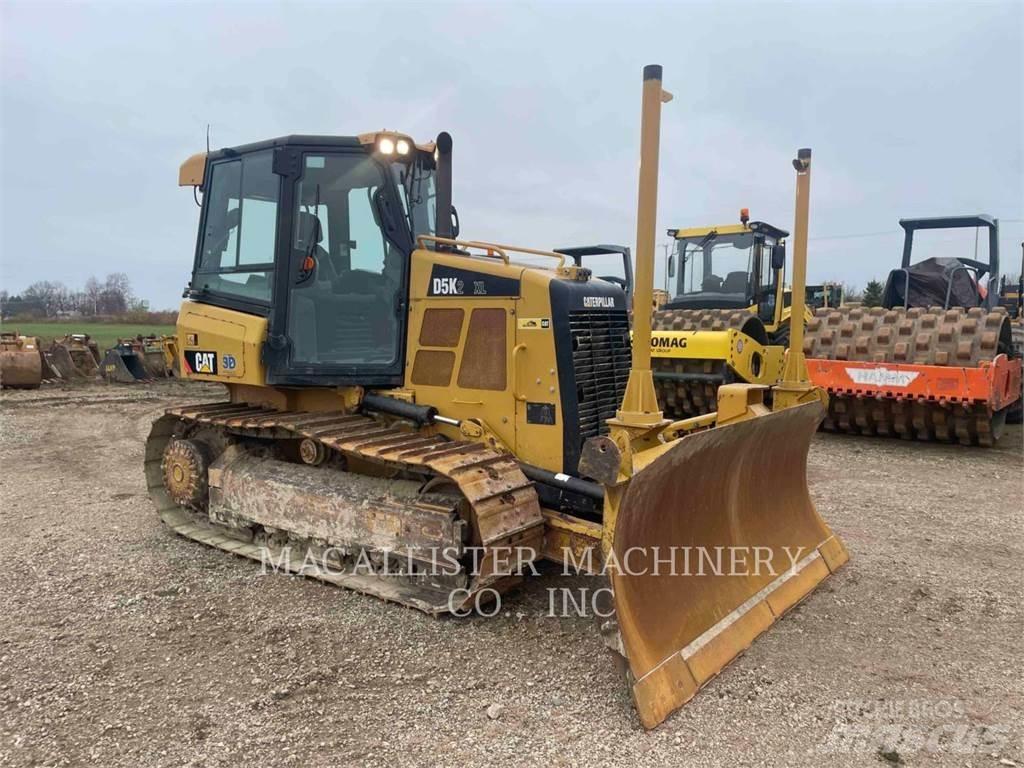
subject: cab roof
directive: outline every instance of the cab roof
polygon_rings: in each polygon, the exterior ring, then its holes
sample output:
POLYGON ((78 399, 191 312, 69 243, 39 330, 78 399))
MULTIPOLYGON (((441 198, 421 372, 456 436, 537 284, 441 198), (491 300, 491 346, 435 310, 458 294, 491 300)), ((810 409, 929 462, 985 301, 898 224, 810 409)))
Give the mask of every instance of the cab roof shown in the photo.
POLYGON ((384 135, 406 138, 420 151, 433 153, 436 142, 416 143, 406 134, 399 131, 382 130, 349 136, 293 134, 206 152, 196 153, 185 160, 181 165, 179 171, 179 186, 202 186, 207 160, 212 161, 261 150, 287 146, 300 146, 334 148, 356 148, 374 144, 379 136, 384 135))
POLYGON ((746 234, 751 232, 762 233, 779 240, 789 236, 789 232, 778 228, 765 222, 753 221, 748 224, 732 224, 680 229, 668 229, 666 234, 678 240, 703 238, 712 233, 723 236, 730 235, 746 234))

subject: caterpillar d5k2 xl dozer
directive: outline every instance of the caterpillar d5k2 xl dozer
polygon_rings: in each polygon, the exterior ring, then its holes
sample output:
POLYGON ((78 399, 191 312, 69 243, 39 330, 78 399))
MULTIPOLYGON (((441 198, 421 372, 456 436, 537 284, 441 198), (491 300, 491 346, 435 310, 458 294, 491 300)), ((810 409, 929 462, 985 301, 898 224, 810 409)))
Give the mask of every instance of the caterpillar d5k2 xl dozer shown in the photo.
MULTIPOLYGON (((623 291, 553 253, 457 240, 451 203, 451 138, 418 145, 402 133, 382 132, 351 137, 293 136, 192 157, 181 168, 180 183, 202 189, 202 211, 193 276, 177 322, 184 377, 227 384, 228 402, 175 407, 154 423, 146 448, 147 484, 160 516, 175 532, 210 545, 435 614, 456 612, 498 596, 520 580, 518 565, 540 558, 589 564, 610 579, 610 611, 601 627, 608 643, 628 660, 633 694, 644 726, 656 726, 847 558, 844 548, 813 509, 806 482, 806 453, 825 407, 798 367, 774 393, 775 413, 763 406, 764 387, 725 386, 717 415, 671 423, 658 411, 650 369, 650 314, 640 313, 631 350, 623 291), (710 553, 758 548, 764 567, 687 575, 665 563, 671 547, 710 553), (516 252, 552 257, 548 269, 513 262, 516 252), (630 567, 602 569, 631 552, 630 567)), ((652 287, 661 88, 661 67, 645 67, 635 302, 650 307, 652 287)), ((802 153, 798 184, 806 199, 809 154, 802 153)))
POLYGON ((827 430, 992 446, 1021 396, 1021 358, 1013 347, 1010 317, 998 303, 999 268, 998 221, 985 215, 899 220, 905 232, 902 265, 888 276, 882 307, 819 309, 808 326, 804 349, 812 381, 830 392, 829 412, 823 424, 827 430), (913 262, 914 233, 923 230, 960 229, 988 230, 988 262, 957 258, 933 258, 913 262), (986 276, 988 289, 979 281, 986 276))
POLYGON ((672 417, 696 416, 715 409, 718 388, 725 383, 740 382, 767 385, 776 384, 782 375, 785 350, 788 346, 791 308, 783 296, 787 232, 764 222, 750 221, 747 209, 742 209, 740 224, 667 230, 677 244, 666 265, 672 297, 654 313, 652 347, 655 383, 662 408, 672 417))

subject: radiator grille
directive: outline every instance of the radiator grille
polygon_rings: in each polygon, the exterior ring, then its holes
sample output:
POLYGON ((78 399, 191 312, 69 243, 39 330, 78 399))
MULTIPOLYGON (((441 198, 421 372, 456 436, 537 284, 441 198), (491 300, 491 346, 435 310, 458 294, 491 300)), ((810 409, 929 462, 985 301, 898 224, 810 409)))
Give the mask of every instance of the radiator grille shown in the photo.
POLYGON ((603 309, 572 310, 569 315, 573 359, 576 384, 581 444, 587 439, 607 432, 606 420, 613 417, 620 406, 627 384, 631 362, 631 354, 628 317, 626 311, 603 309))

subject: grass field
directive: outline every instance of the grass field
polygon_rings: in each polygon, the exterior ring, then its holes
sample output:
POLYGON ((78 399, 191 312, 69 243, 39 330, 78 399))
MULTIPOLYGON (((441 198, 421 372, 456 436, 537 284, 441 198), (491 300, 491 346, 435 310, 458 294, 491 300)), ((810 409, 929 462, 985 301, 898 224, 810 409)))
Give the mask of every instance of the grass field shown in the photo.
POLYGON ((95 323, 76 321, 60 322, 5 322, 2 329, 6 331, 15 331, 28 336, 37 336, 44 345, 54 338, 70 333, 84 333, 90 335, 96 342, 101 352, 114 345, 117 339, 153 334, 160 335, 170 335, 175 333, 175 325, 118 324, 110 323, 95 323))

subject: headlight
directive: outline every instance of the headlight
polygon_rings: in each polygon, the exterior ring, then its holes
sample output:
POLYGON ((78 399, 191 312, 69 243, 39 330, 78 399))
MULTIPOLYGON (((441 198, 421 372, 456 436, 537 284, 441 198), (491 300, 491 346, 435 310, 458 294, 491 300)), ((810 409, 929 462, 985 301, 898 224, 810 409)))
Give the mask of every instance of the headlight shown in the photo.
POLYGON ((395 144, 394 140, 388 137, 382 137, 379 141, 378 148, 381 153, 389 156, 395 152, 395 144))
POLYGON ((410 144, 406 139, 401 139, 397 139, 396 148, 399 155, 407 155, 411 149, 410 144))

